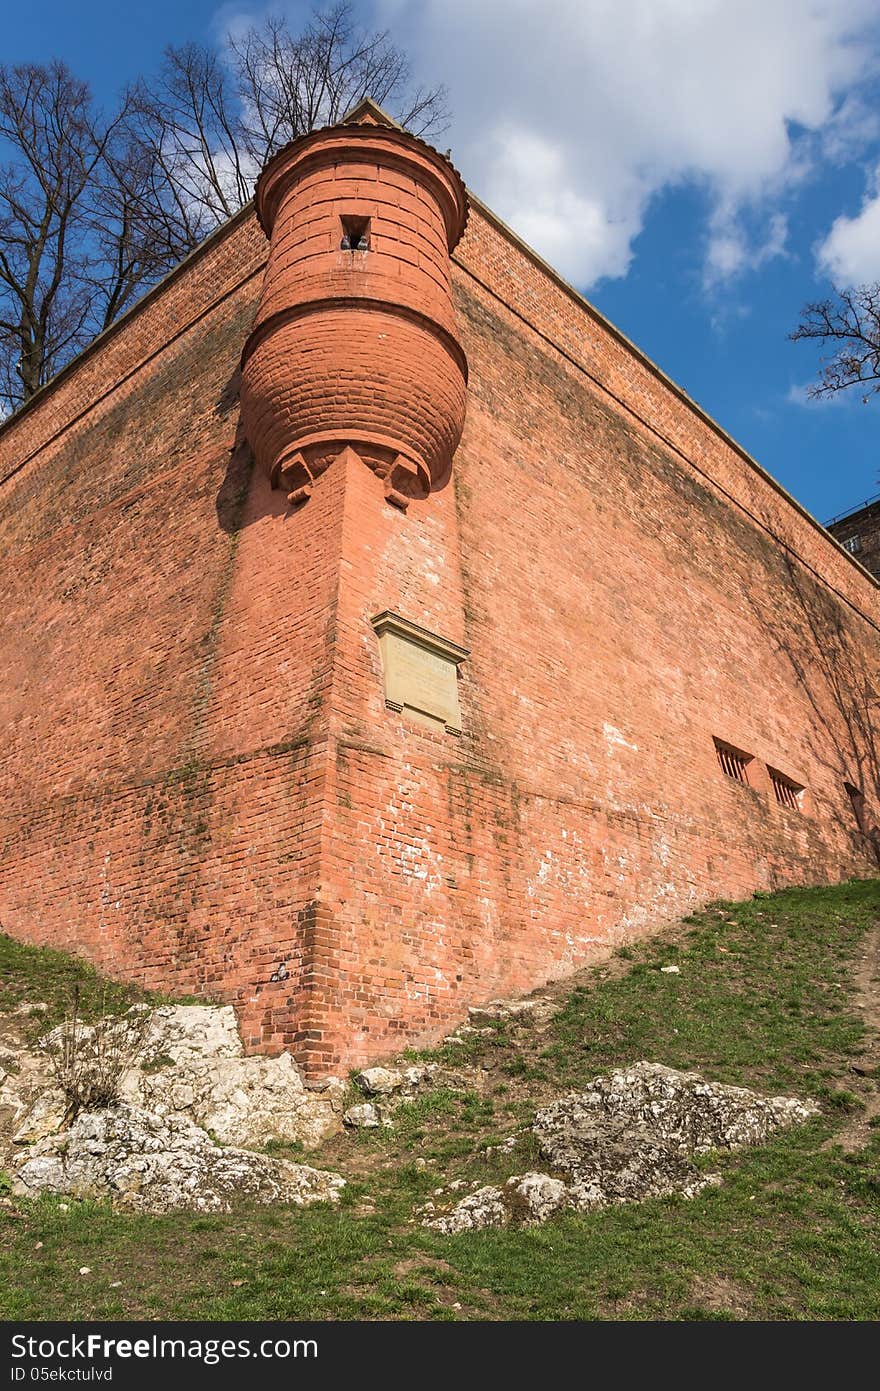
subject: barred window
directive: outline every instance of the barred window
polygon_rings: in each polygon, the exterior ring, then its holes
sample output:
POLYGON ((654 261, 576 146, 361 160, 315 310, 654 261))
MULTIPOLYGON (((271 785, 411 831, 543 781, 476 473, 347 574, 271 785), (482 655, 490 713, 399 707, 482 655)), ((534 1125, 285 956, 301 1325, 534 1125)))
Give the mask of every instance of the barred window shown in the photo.
POLYGON ((768 773, 776 801, 780 804, 794 810, 801 810, 801 795, 805 788, 777 770, 768 766, 768 773))
POLYGON ((748 754, 716 738, 714 742, 719 763, 722 770, 728 777, 744 785, 749 785, 748 764, 752 761, 753 755, 748 754))

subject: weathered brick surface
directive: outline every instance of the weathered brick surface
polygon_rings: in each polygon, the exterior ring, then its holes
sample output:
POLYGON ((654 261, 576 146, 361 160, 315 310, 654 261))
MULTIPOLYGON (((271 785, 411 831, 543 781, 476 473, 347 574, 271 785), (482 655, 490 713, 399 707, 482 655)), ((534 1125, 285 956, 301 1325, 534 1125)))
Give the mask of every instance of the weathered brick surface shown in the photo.
POLYGON ((843 782, 863 786, 876 822, 878 589, 707 421, 478 209, 451 267, 459 333, 470 364, 467 417, 450 482, 402 511, 386 503, 382 481, 349 451, 334 460, 296 511, 253 469, 239 432, 236 368, 259 298, 266 243, 251 216, 238 219, 0 434, 0 724, 0 923, 9 933, 83 952, 115 975, 235 1000, 249 1049, 292 1048, 313 1073, 361 1063, 410 1040, 437 1039, 470 1003, 566 972, 605 946, 714 896, 877 871, 868 838, 858 834, 843 782), (441 734, 385 709, 372 615, 389 608, 472 650, 461 669, 462 737, 441 734), (712 738, 754 755, 751 788, 723 776, 712 738), (806 787, 800 812, 775 803, 763 764, 806 787))

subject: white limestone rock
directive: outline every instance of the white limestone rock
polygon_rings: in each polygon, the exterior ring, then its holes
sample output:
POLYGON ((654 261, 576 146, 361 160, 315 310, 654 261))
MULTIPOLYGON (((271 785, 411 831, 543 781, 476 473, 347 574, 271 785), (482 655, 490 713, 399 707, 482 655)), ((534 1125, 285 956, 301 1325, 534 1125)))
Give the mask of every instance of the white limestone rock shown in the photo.
POLYGON ((378 1066, 362 1070, 354 1076, 354 1083, 365 1096, 371 1097, 379 1096, 391 1100, 405 1099, 433 1080, 438 1070, 437 1064, 426 1063, 406 1067, 401 1069, 378 1066))
POLYGON ((708 1082, 698 1075, 644 1062, 595 1079, 588 1090, 559 1099, 537 1112, 533 1128, 542 1156, 557 1172, 556 1176, 534 1173, 511 1177, 503 1187, 485 1187, 459 1201, 450 1211, 426 1215, 426 1224, 439 1231, 451 1233, 512 1224, 540 1223, 565 1208, 585 1212, 618 1204, 677 1195, 690 1199, 721 1181, 719 1175, 703 1173, 690 1159, 696 1153, 763 1143, 777 1128, 802 1123, 817 1113, 816 1103, 784 1096, 764 1097, 752 1091, 708 1082))
POLYGON ((343 1114, 343 1121, 346 1126, 353 1129, 361 1129, 378 1128, 382 1123, 381 1115, 377 1107, 371 1103, 365 1102, 348 1107, 343 1114))
POLYGON ((506 1226, 509 1220, 509 1213, 504 1201, 504 1195, 501 1189, 495 1186, 485 1186, 459 1201, 450 1213, 427 1220, 424 1225, 446 1234, 480 1230, 491 1227, 506 1226))
POLYGON ((178 1209, 227 1213, 241 1200, 302 1206, 321 1201, 336 1202, 345 1181, 337 1174, 275 1159, 242 1149, 220 1147, 202 1130, 183 1116, 160 1116, 134 1106, 124 1105, 81 1114, 67 1130, 43 1139, 18 1159, 14 1169, 13 1191, 22 1197, 54 1192, 79 1198, 110 1198, 117 1206, 157 1213, 178 1209))
POLYGON ((36 1096, 29 1108, 24 1109, 23 1118, 11 1137, 14 1145, 32 1144, 59 1130, 63 1124, 67 1108, 65 1097, 59 1088, 51 1087, 36 1096))
MULTIPOLYGON (((448 1213, 432 1216, 434 1205, 426 1206, 426 1226, 444 1233, 449 1234, 515 1225, 539 1225, 570 1203, 568 1189, 564 1181, 542 1173, 531 1172, 511 1177, 503 1187, 492 1185, 482 1187, 462 1198, 448 1213)), ((457 1191, 457 1184, 449 1184, 449 1191, 457 1191)))
POLYGON ((503 1194, 505 1205, 512 1217, 527 1225, 541 1224, 569 1204, 570 1199, 568 1186, 562 1180, 540 1172, 530 1172, 520 1176, 514 1176, 507 1181, 503 1194))
POLYGON ((363 1070, 356 1075, 354 1079, 355 1084, 366 1096, 386 1096, 401 1089, 404 1084, 404 1075, 396 1069, 378 1066, 363 1070))
POLYGON ((584 1144, 594 1145, 596 1117, 608 1117, 647 1132, 653 1139, 685 1155, 716 1149, 730 1149, 763 1143, 779 1128, 803 1123, 819 1112, 816 1103, 786 1096, 766 1097, 748 1089, 710 1082, 694 1072, 684 1072, 646 1061, 596 1078, 587 1090, 558 1100, 537 1112, 534 1129, 545 1157, 567 1168, 577 1152, 579 1130, 584 1127, 584 1144))
POLYGON ((5 1056, 3 1072, 0 1078, 0 1167, 11 1147, 17 1143, 30 1143, 60 1127, 66 1111, 66 1101, 61 1091, 57 1088, 49 1058, 21 1042, 5 1056))
POLYGON ((283 1054, 275 1058, 255 1057, 193 1058, 151 1073, 135 1068, 124 1075, 120 1089, 124 1098, 163 1115, 184 1114, 216 1136, 223 1143, 247 1147, 264 1145, 269 1139, 301 1143, 309 1149, 340 1130, 344 1084, 337 1078, 320 1093, 306 1088, 291 1055, 283 1054))
POLYGON ((631 1126, 625 1118, 579 1113, 571 1122, 552 1128, 540 1124, 540 1112, 535 1127, 543 1157, 555 1167, 569 1173, 571 1204, 582 1211, 679 1193, 691 1198, 715 1181, 715 1177, 701 1173, 689 1158, 643 1128, 631 1126))
POLYGON ((404 1090, 411 1093, 433 1083, 439 1070, 438 1065, 433 1063, 426 1063, 409 1066, 403 1070, 404 1090))
POLYGON ((144 1041, 145 1059, 150 1061, 158 1057, 169 1057, 176 1065, 191 1064, 197 1060, 244 1059, 244 1051, 232 1006, 169 1005, 150 1009, 145 1006, 136 1006, 135 1010, 148 1009, 149 1019, 144 1041))
POLYGON ((555 1002, 542 996, 515 1000, 494 1000, 483 1006, 472 1006, 468 1008, 469 1023, 483 1031, 482 1026, 509 1022, 536 1026, 546 1023, 557 1010, 555 1002))
MULTIPOLYGON (((119 1100, 164 1116, 182 1116, 215 1135, 221 1143, 246 1147, 263 1146, 271 1139, 313 1147, 341 1129, 345 1083, 333 1077, 319 1091, 307 1088, 293 1059, 287 1053, 273 1058, 245 1057, 232 1006, 175 1005, 152 1008, 140 1004, 105 1027, 123 1033, 136 1024, 144 1029, 133 1065, 125 1068, 119 1079, 119 1100)), ((25 1050, 19 1055, 21 1075, 0 1085, 0 1105, 9 1104, 13 1112, 12 1131, 15 1143, 31 1143, 59 1128, 65 1115, 65 1099, 55 1085, 47 1050, 61 1038, 61 1029, 47 1035, 40 1050, 25 1050)), ((96 1036, 93 1026, 81 1025, 78 1032, 85 1047, 96 1036)))

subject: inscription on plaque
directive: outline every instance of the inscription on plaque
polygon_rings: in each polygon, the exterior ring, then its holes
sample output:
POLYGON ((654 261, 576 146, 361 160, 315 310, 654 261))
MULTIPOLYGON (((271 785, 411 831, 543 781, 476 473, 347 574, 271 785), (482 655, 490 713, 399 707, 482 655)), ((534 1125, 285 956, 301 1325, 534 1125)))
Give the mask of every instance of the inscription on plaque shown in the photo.
POLYGON ((370 620, 379 640, 382 663, 386 706, 397 711, 408 711, 418 718, 456 734, 461 732, 461 718, 458 694, 457 668, 468 654, 467 650, 389 611, 385 611, 370 620))

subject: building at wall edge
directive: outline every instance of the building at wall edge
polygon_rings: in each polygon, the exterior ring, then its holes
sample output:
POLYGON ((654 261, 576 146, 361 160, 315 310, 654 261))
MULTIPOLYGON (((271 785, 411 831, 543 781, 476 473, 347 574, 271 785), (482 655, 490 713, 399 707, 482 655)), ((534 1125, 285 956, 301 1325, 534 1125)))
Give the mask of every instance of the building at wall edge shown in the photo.
POLYGON ((880 494, 837 516, 827 523, 828 531, 874 578, 880 580, 880 494))
POLYGON ((614 946, 715 898, 877 874, 880 587, 875 579, 650 362, 466 191, 451 162, 364 102, 346 123, 292 141, 263 170, 254 199, 0 429, 0 714, 0 927, 17 937, 83 954, 111 976, 233 1003, 249 1051, 289 1052, 315 1077, 439 1039, 474 1004, 562 977, 614 946))

